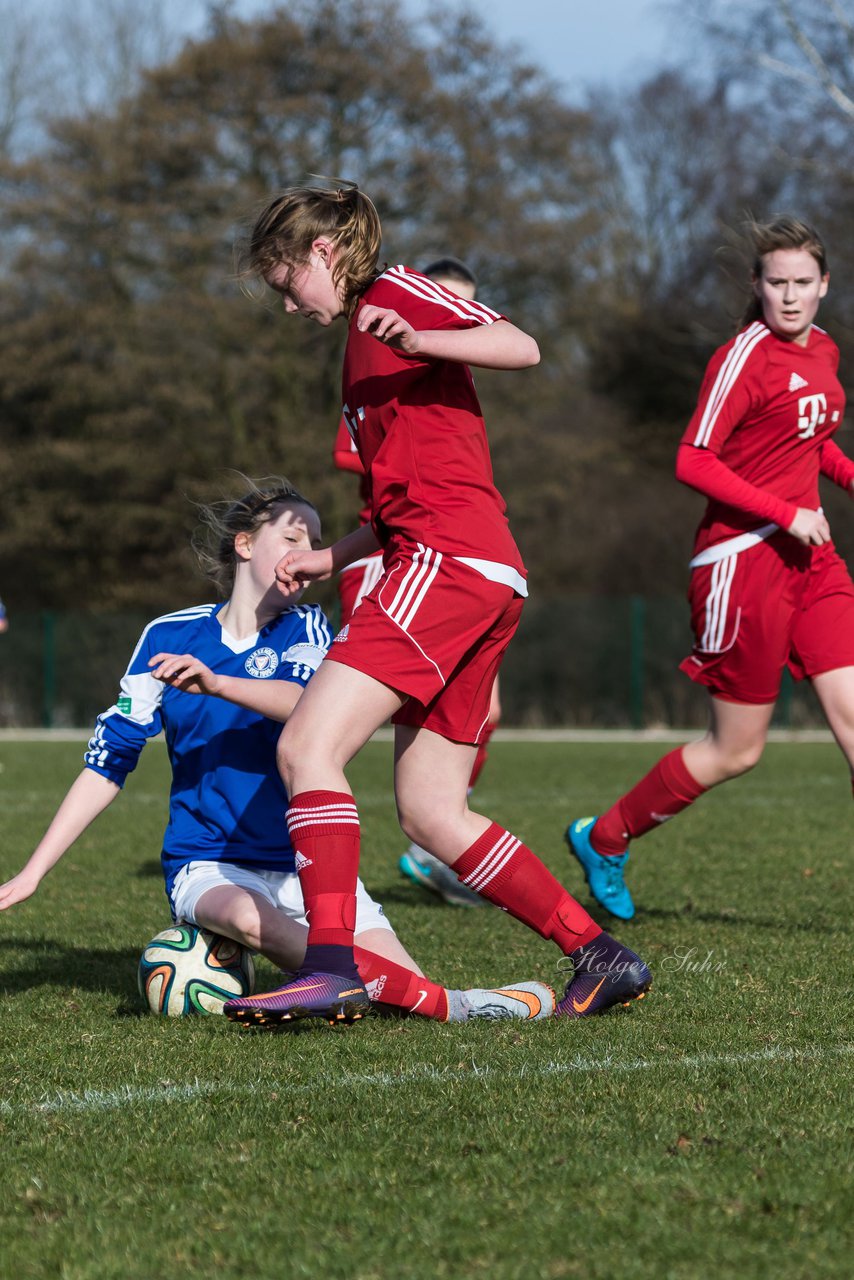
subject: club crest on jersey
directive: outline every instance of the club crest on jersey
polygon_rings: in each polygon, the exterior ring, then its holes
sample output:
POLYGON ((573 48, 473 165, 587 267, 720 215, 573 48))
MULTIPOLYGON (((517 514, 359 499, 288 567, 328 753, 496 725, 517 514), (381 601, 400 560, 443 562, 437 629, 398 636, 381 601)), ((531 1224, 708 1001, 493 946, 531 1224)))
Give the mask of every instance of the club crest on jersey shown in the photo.
POLYGON ((268 647, 262 647, 250 654, 245 663, 245 671, 252 677, 264 679, 271 677, 275 672, 279 664, 279 660, 274 650, 268 647))
POLYGON ((338 633, 334 638, 333 643, 345 643, 348 637, 349 624, 346 624, 338 633))

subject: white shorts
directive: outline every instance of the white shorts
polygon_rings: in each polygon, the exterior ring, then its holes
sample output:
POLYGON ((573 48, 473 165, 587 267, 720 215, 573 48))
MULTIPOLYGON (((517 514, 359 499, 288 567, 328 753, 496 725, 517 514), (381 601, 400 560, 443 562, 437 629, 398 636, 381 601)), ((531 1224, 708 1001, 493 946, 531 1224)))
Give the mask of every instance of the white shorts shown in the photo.
MULTIPOLYGON (((174 882, 171 898, 175 919, 196 923, 195 912, 200 897, 211 888, 225 885, 238 886, 263 898, 290 918, 307 927, 307 920, 298 876, 296 872, 286 873, 264 869, 252 869, 228 862, 199 861, 188 864, 181 869, 174 882)), ((356 935, 371 929, 384 929, 393 933, 393 927, 385 915, 382 905, 372 899, 359 878, 356 891, 356 935)))

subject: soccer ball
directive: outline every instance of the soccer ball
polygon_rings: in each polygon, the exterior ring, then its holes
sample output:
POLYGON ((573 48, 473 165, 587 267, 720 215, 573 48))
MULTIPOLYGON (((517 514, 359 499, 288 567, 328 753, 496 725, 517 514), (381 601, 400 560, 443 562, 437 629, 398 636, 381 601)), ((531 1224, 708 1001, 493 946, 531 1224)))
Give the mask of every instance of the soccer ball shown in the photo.
POLYGON ((172 1016, 192 1014, 221 1014, 225 1000, 250 994, 254 988, 254 965, 250 951, 232 940, 183 921, 157 934, 144 949, 138 966, 138 984, 140 992, 152 1012, 172 1016))

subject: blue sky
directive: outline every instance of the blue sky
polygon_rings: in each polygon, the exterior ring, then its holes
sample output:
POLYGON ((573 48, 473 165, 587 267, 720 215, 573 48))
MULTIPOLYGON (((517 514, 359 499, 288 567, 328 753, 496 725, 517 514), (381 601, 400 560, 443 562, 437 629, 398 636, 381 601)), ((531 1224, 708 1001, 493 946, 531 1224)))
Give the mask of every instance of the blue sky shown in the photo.
POLYGON ((492 31, 501 38, 518 42, 535 61, 572 93, 582 86, 601 84, 617 87, 621 82, 637 80, 659 68, 670 60, 673 44, 668 35, 667 11, 673 9, 661 0, 469 0, 469 6, 485 18, 492 31))
MULTIPOLYGON (((605 84, 611 87, 639 79, 666 64, 673 49, 672 30, 673 5, 666 0, 467 0, 467 6, 484 18, 495 37, 518 43, 532 60, 560 82, 571 96, 587 86, 605 84)), ((205 0, 185 0, 180 10, 173 11, 173 21, 179 18, 188 29, 200 25, 205 0)), ((249 15, 270 8, 270 0, 235 0, 236 11, 249 15)), ((402 0, 412 13, 425 12, 427 0, 402 0)), ((447 5, 463 7, 465 0, 444 0, 447 5)))

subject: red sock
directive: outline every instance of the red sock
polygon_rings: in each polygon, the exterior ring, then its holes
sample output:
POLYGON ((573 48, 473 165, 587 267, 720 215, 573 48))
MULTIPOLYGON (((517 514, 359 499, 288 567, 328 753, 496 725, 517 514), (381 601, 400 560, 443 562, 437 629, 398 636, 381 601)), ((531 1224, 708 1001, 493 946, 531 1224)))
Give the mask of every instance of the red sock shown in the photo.
POLYGON ((604 855, 623 854, 630 840, 640 836, 674 816, 690 805, 709 788, 699 783, 688 770, 683 759, 683 748, 678 748, 662 758, 653 769, 596 822, 591 835, 591 842, 596 851, 604 855))
POLYGON ((448 1001, 445 988, 382 956, 357 946, 354 951, 358 971, 372 1001, 393 1006, 429 1018, 446 1022, 448 1014, 448 1001))
POLYGON ((453 863, 452 868, 462 882, 530 927, 542 937, 553 940, 567 954, 590 941, 602 932, 601 928, 562 886, 534 853, 498 824, 492 823, 485 833, 453 863))
POLYGON ((309 926, 307 946, 331 944, 351 948, 356 914, 355 893, 359 859, 359 820, 352 794, 318 791, 304 791, 292 799, 287 816, 288 829, 293 847, 309 926))
POLYGON ((469 789, 473 788, 479 777, 486 762, 488 757, 487 746, 496 726, 490 723, 488 723, 482 740, 478 747, 469 782, 469 789))

